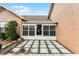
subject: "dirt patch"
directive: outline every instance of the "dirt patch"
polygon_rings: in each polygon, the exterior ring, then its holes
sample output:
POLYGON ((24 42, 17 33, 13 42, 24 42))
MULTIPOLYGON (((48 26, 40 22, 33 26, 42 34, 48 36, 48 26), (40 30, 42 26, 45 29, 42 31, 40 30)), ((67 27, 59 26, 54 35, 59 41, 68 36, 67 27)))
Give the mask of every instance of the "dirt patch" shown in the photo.
POLYGON ((6 39, 4 40, 0 40, 0 44, 4 45, 3 46, 13 42, 14 41, 8 40, 10 39, 6 39))

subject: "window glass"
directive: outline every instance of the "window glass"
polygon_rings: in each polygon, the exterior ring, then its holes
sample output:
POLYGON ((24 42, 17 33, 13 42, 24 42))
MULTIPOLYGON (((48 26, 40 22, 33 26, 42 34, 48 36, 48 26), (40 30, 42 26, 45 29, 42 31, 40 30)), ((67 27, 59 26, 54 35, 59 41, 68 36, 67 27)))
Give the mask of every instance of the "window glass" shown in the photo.
POLYGON ((28 36, 28 26, 27 25, 23 25, 23 34, 24 36, 28 36))
POLYGON ((43 31, 43 35, 45 36, 49 36, 49 31, 43 31))
POLYGON ((43 36, 55 36, 56 34, 56 33, 55 30, 56 32, 55 26, 51 25, 50 26, 48 25, 44 25, 43 28, 43 36))
POLYGON ((49 36, 49 27, 50 26, 46 25, 44 26, 43 27, 43 35, 45 36, 49 36))
POLYGON ((43 26, 43 30, 49 30, 49 26, 43 26))
POLYGON ((28 31, 23 31, 23 35, 26 36, 28 36, 28 31))
POLYGON ((55 26, 50 26, 50 30, 55 30, 55 26))
POLYGON ((35 31, 29 31, 29 36, 34 36, 35 35, 35 31))
POLYGON ((55 31, 50 31, 50 36, 55 36, 56 32, 55 34, 55 31))
POLYGON ((4 32, 5 30, 3 26, 1 29, 1 32, 4 32))
POLYGON ((24 25, 23 28, 23 35, 28 36, 29 35, 30 36, 34 36, 35 34, 35 26, 31 25, 24 25))
POLYGON ((23 30, 28 30, 28 26, 27 25, 23 25, 23 30))
POLYGON ((56 35, 56 31, 55 26, 50 26, 50 36, 55 36, 56 35))
POLYGON ((5 31, 4 26, 0 26, 0 32, 4 32, 5 31))
POLYGON ((1 31, 1 26, 0 28, 0 33, 1 31))
POLYGON ((29 36, 35 36, 35 26, 29 25, 29 36))
POLYGON ((35 26, 29 26, 29 30, 35 30, 35 26))

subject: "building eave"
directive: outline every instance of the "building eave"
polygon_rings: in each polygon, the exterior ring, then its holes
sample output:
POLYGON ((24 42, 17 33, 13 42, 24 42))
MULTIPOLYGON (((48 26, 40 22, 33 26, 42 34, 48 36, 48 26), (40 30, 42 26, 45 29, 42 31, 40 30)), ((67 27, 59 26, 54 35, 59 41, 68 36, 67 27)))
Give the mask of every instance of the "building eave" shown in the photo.
POLYGON ((4 9, 5 8, 5 10, 9 11, 9 12, 18 17, 23 21, 25 21, 24 18, 16 14, 12 11, 9 9, 1 5, 4 9))
POLYGON ((50 9, 48 15, 48 19, 51 20, 50 18, 54 5, 54 3, 51 3, 50 9))

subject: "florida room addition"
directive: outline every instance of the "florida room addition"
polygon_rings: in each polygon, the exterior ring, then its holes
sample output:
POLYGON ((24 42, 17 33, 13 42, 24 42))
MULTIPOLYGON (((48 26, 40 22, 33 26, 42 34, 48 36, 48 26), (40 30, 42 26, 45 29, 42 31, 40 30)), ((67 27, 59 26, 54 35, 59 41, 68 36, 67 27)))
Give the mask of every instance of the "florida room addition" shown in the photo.
MULTIPOLYGON (((38 46, 39 44, 39 48, 37 46, 38 51, 39 49, 40 48, 41 50, 40 46, 41 45, 41 46, 43 45, 43 44, 47 46, 46 50, 47 48, 50 53, 49 49, 50 50, 52 48, 48 47, 50 48, 47 47, 50 45, 50 42, 49 43, 49 45, 47 45, 46 41, 52 41, 52 40, 55 41, 55 42, 57 45, 55 46, 52 42, 51 45, 53 44, 54 45, 56 49, 61 52, 61 51, 65 51, 61 49, 61 46, 60 46, 56 43, 60 43, 60 44, 68 49, 68 50, 73 52, 74 53, 79 53, 79 4, 77 3, 78 4, 70 3, 72 4, 68 3, 70 4, 66 3, 52 3, 50 7, 49 14, 47 15, 23 15, 19 16, 14 13, 6 8, 4 8, 0 9, 0 32, 5 32, 4 26, 7 22, 15 20, 13 21, 15 21, 19 24, 18 25, 17 31, 20 36, 20 38, 22 38, 27 41, 27 39, 29 43, 30 42, 34 43, 34 39, 35 41, 38 40, 37 43, 38 46), (42 41, 45 43, 42 44, 42 45, 40 44, 41 40, 42 41), (56 46, 60 47, 58 48, 56 46)), ((28 43, 29 47, 32 47, 32 43, 30 46, 28 43)), ((30 51, 29 49, 28 51, 30 51)), ((53 50, 52 51, 53 53, 53 50)))
POLYGON ((47 17, 47 16, 42 15, 44 16, 39 15, 35 16, 37 15, 33 15, 27 16, 29 15, 25 15, 21 17, 24 17, 26 21, 22 22, 22 38, 26 39, 30 39, 43 40, 56 40, 56 25, 57 24, 53 23, 53 21, 49 20, 47 17))

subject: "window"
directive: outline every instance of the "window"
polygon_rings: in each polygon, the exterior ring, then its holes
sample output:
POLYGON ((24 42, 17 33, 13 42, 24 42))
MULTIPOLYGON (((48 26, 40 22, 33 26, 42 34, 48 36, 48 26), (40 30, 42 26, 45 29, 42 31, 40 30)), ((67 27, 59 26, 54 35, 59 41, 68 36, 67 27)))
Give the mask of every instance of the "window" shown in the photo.
POLYGON ((35 26, 31 25, 23 25, 23 35, 26 36, 34 36, 35 34, 35 26))
POLYGON ((50 36, 55 36, 56 32, 55 26, 50 26, 50 36))
POLYGON ((43 36, 55 36, 56 35, 56 31, 55 26, 51 25, 44 25, 43 28, 43 36))
POLYGON ((24 25, 23 26, 23 34, 24 36, 28 36, 28 26, 24 25))
POLYGON ((43 35, 45 36, 49 36, 49 27, 50 26, 46 25, 44 26, 43 27, 43 35))
POLYGON ((35 36, 35 26, 29 25, 29 36, 35 36))
POLYGON ((43 30, 49 30, 49 26, 45 26, 44 25, 43 30))
POLYGON ((4 32, 5 31, 4 26, 3 24, 0 24, 0 32, 4 32))
POLYGON ((26 36, 28 36, 28 31, 23 31, 23 35, 26 36))
POLYGON ((29 30, 33 30, 34 31, 35 30, 35 26, 30 25, 29 28, 29 30))
MULTIPOLYGON (((37 35, 50 36, 55 36, 56 34, 56 30, 55 25, 49 25, 51 24, 47 25, 48 24, 44 25, 43 24, 43 28, 42 25, 33 25, 29 24, 27 25, 23 25, 23 35, 26 36, 35 36, 35 34, 37 35), (35 26, 36 26, 36 27, 35 28, 35 26), (36 31, 37 32, 35 32, 35 31, 36 31)), ((1 31, 1 27, 0 29, 1 31)))
POLYGON ((28 30, 28 26, 24 26, 23 24, 23 30, 28 30))

